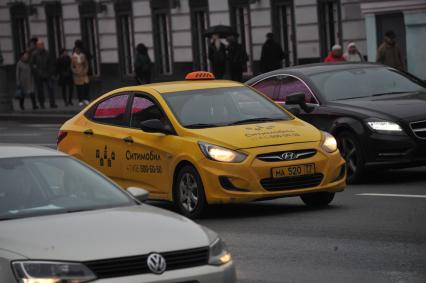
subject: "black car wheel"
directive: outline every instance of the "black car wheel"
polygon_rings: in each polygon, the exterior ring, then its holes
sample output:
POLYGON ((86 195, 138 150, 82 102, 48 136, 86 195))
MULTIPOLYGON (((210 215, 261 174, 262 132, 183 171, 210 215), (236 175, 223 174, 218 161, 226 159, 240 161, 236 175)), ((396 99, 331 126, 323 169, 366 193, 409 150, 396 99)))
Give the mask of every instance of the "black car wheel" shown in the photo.
POLYGON ((364 172, 364 163, 360 144, 358 140, 356 139, 355 135, 349 132, 343 132, 337 135, 338 147, 342 156, 346 160, 347 176, 347 183, 353 184, 354 183, 360 182, 363 176, 364 172))
POLYGON ((300 196, 303 202, 307 205, 313 207, 323 207, 328 205, 334 198, 335 193, 327 192, 320 192, 316 193, 312 193, 306 194, 300 196))
POLYGON ((186 165, 180 169, 174 185, 174 202, 180 213, 187 217, 192 218, 199 218, 206 208, 207 204, 205 196, 204 189, 201 178, 194 166, 186 165))

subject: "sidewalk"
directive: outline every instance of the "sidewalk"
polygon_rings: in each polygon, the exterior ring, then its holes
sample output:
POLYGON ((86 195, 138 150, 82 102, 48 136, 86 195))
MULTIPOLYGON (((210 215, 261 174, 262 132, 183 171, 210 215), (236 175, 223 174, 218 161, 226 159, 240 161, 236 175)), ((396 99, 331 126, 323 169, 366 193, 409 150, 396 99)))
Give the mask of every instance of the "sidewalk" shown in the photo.
POLYGON ((0 121, 11 121, 31 123, 63 123, 72 117, 84 108, 79 106, 78 107, 78 103, 75 99, 73 106, 65 106, 64 102, 61 98, 57 98, 56 101, 58 108, 52 109, 48 107, 44 109, 33 110, 31 104, 29 97, 25 100, 25 110, 20 110, 19 103, 15 98, 13 101, 13 112, 0 113, 0 121))

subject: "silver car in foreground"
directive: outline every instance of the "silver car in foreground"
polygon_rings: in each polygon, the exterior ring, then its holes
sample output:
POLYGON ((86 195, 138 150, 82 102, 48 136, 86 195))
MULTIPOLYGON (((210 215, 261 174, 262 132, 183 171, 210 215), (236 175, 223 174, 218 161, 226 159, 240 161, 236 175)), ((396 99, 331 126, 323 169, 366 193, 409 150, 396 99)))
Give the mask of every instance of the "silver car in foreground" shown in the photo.
POLYGON ((194 223, 185 217, 141 203, 148 196, 145 190, 134 188, 124 191, 101 174, 69 156, 50 149, 22 146, 0 145, 0 282, 5 283, 13 282, 40 283, 70 282, 74 283, 89 282, 140 283, 144 282, 203 283, 236 282, 235 270, 230 254, 221 239, 213 232, 194 223))

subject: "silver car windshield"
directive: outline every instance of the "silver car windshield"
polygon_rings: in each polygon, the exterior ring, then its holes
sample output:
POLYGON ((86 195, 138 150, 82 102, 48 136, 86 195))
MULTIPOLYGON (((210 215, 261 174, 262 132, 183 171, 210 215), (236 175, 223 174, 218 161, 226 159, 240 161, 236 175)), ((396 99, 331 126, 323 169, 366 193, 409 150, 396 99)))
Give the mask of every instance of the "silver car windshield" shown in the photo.
POLYGON ((253 90, 247 87, 225 87, 219 88, 203 89, 170 93, 164 93, 163 97, 182 126, 189 128, 201 128, 225 126, 240 124, 265 122, 277 120, 288 120, 293 118, 278 106, 253 90))
POLYGON ((132 205, 137 203, 114 184, 96 172, 70 157, 32 157, 30 158, 12 158, 0 159, 0 220, 50 214, 67 213, 81 211, 132 205))
POLYGON ((412 92, 425 91, 424 87, 414 80, 398 72, 388 68, 379 67, 377 68, 358 68, 354 69, 333 71, 310 75, 310 79, 325 99, 329 101, 350 99, 355 98, 375 96, 400 93, 408 93, 412 92))

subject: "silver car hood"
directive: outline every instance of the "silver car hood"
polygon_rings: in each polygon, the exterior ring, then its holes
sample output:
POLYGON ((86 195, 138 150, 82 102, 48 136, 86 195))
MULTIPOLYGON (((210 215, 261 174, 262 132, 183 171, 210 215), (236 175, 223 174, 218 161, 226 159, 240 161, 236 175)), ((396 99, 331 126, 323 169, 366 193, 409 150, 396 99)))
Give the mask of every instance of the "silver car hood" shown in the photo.
POLYGON ((163 252, 209 246, 209 238, 204 229, 190 220, 174 213, 147 205, 136 206, 52 215, 10 220, 0 222, 0 249, 4 249, 18 253, 30 259, 82 261, 146 254, 152 252, 163 252))

